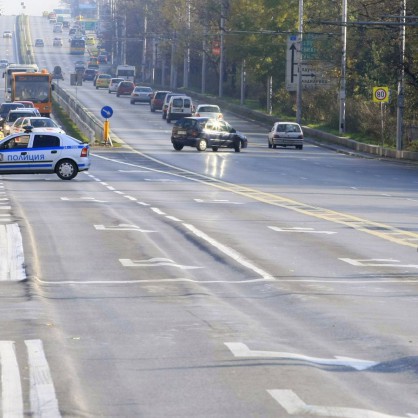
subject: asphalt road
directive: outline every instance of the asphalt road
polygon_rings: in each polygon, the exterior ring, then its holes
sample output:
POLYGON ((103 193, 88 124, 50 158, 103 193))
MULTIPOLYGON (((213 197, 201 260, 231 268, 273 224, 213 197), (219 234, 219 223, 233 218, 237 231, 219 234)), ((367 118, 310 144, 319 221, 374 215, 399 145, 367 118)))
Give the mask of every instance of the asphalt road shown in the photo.
MULTIPOLYGON (((417 376, 418 368, 417 240, 418 172, 417 166, 351 157, 307 143, 303 150, 267 148, 266 129, 227 113, 224 118, 248 136, 250 147, 237 154, 230 150, 200 153, 190 148, 176 153, 170 144, 170 126, 144 104, 130 105, 128 99, 96 90, 89 81, 76 89, 67 76, 63 83, 90 110, 98 115, 104 104, 113 107, 112 130, 127 146, 114 150, 93 149, 91 170, 66 183, 54 175, 27 175, 1 176, 0 187, 4 216, 3 229, 14 235, 17 224, 23 239, 26 280, 1 282, 0 364, 4 383, 2 387, 2 415, 140 417, 262 417, 313 416, 359 418, 418 416, 417 376)), ((38 65, 52 69, 58 62, 66 74, 72 71, 71 62, 77 60, 65 49, 52 48, 52 31, 40 17, 31 20, 33 38, 44 37, 47 46, 37 53, 38 65)))

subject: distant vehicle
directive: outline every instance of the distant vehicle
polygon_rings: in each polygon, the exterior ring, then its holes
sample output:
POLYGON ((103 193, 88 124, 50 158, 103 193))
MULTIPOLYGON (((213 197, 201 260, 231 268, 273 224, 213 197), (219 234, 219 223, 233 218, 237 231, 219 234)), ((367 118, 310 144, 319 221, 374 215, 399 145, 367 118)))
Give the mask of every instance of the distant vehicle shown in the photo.
POLYGON ((120 82, 124 81, 124 79, 120 78, 111 78, 108 89, 108 93, 115 93, 117 92, 117 88, 120 82))
POLYGON ((26 107, 22 103, 18 102, 2 102, 0 106, 0 126, 3 128, 4 123, 10 110, 16 109, 18 108, 22 108, 26 107))
POLYGON ((16 120, 20 117, 29 116, 41 116, 38 110, 37 109, 29 108, 17 108, 19 109, 10 110, 5 120, 3 127, 3 131, 5 135, 9 135, 11 127, 16 120))
POLYGON ((164 99, 168 93, 172 93, 169 91, 156 91, 151 98, 150 105, 150 110, 151 112, 155 112, 157 110, 162 110, 164 99))
POLYGON ((3 34, 3 38, 12 38, 12 32, 10 31, 4 31, 3 34))
POLYGON ((13 124, 10 129, 10 134, 21 132, 25 132, 30 127, 33 132, 39 131, 61 133, 66 133, 55 121, 50 118, 46 117, 19 117, 13 124))
POLYGON ((118 78, 122 78, 126 80, 134 81, 136 74, 136 68, 135 66, 127 65, 118 65, 116 69, 116 77, 118 78))
POLYGON ((136 86, 132 92, 131 94, 130 103, 133 104, 140 102, 150 103, 151 98, 153 93, 153 91, 151 87, 143 86, 136 86))
POLYGON ((162 108, 162 119, 166 119, 168 106, 170 100, 172 96, 182 96, 180 95, 187 96, 185 95, 187 94, 183 93, 170 92, 165 96, 164 101, 162 108))
POLYGON ((166 118, 166 122, 169 123, 173 120, 177 120, 186 117, 192 116, 192 101, 191 97, 182 95, 180 96, 172 96, 169 101, 167 111, 166 118))
POLYGON ((35 40, 35 47, 44 47, 44 40, 40 38, 39 38, 35 40))
POLYGON ((90 146, 74 138, 65 134, 45 131, 36 132, 27 130, 30 132, 12 134, 0 141, 0 151, 2 158, 0 161, 0 174, 25 174, 56 173, 61 180, 71 180, 81 171, 88 170, 91 163, 89 155, 90 146))
POLYGON ((78 38, 72 38, 70 41, 70 54, 73 55, 83 55, 85 54, 86 46, 85 40, 82 38, 76 37, 78 38))
POLYGON ((74 64, 75 72, 84 72, 85 68, 86 67, 85 62, 80 60, 81 61, 76 61, 74 64))
POLYGON ((196 108, 194 114, 194 116, 199 117, 205 117, 219 119, 223 119, 223 115, 220 110, 219 106, 210 104, 198 104, 196 108))
POLYGON ((6 68, 9 64, 8 60, 6 59, 0 59, 0 68, 6 68))
POLYGON ((60 80, 64 80, 64 78, 61 67, 59 66, 55 66, 52 73, 52 78, 55 79, 60 80))
POLYGON ((53 40, 53 46, 63 47, 63 43, 62 38, 59 37, 55 37, 53 40))
POLYGON ((110 74, 98 74, 95 83, 96 89, 102 88, 106 88, 106 90, 109 86, 111 78, 112 78, 110 74))
POLYGON ((301 127, 298 123, 290 122, 276 122, 273 126, 271 130, 268 135, 268 148, 275 148, 278 146, 286 147, 289 146, 293 146, 297 149, 303 149, 303 145, 304 137, 303 132, 301 127))
POLYGON ((178 151, 182 150, 184 146, 189 146, 194 147, 199 151, 204 151, 210 147, 215 153, 220 148, 232 148, 236 152, 240 152, 242 148, 246 148, 248 144, 246 136, 236 131, 227 121, 216 119, 210 119, 203 117, 186 117, 177 121, 173 127, 171 137, 171 141, 174 149, 178 151))
POLYGON ((98 60, 99 64, 107 64, 108 60, 108 58, 107 54, 102 54, 98 55, 98 60))
POLYGON ((57 23, 54 25, 53 32, 56 33, 62 33, 63 31, 63 27, 62 23, 57 23))
POLYGON ((118 85, 116 93, 116 96, 119 97, 122 95, 128 95, 130 96, 135 87, 135 84, 131 81, 125 81, 127 80, 120 82, 118 85))
POLYGON ((83 74, 82 80, 85 81, 93 81, 97 73, 97 70, 95 69, 88 69, 90 68, 86 69, 85 70, 83 74))
POLYGON ((35 108, 35 106, 33 102, 31 101, 19 100, 17 100, 13 103, 20 103, 26 108, 35 108))
POLYGON ((5 101, 11 101, 12 83, 14 73, 18 73, 39 72, 39 67, 35 64, 9 64, 6 68, 3 74, 4 79, 4 95, 5 101))
POLYGON ((93 36, 87 36, 86 39, 86 44, 89 45, 95 45, 96 43, 96 38, 93 36))

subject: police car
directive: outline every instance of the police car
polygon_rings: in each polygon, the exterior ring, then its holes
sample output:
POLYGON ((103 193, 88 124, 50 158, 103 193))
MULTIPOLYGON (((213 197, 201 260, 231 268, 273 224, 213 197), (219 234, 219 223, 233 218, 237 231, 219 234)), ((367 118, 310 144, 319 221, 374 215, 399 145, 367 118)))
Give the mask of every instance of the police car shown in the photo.
POLYGON ((65 134, 40 131, 33 132, 31 127, 27 127, 26 131, 10 135, 0 140, 0 174, 19 174, 28 173, 32 174, 47 173, 56 173, 61 180, 71 180, 81 171, 88 170, 91 163, 89 155, 89 145, 65 134))

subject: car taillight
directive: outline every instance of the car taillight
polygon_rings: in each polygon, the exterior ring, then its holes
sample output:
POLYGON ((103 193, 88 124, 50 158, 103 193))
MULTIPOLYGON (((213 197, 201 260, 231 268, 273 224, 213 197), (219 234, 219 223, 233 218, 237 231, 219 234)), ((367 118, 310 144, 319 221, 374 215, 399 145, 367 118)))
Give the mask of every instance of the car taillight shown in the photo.
POLYGON ((88 157, 88 147, 83 147, 81 151, 80 157, 88 157))

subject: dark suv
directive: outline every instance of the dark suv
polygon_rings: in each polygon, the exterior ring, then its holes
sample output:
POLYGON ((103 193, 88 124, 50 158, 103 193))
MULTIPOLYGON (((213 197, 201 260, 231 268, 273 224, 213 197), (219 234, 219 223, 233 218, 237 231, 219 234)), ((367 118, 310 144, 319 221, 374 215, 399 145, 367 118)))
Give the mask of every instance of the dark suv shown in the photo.
POLYGON ((86 69, 85 70, 83 74, 83 81, 93 81, 98 71, 95 69, 88 69, 90 68, 86 69))
POLYGON ((167 94, 172 92, 166 91, 156 91, 151 99, 150 104, 150 110, 151 112, 155 112, 157 110, 162 110, 164 102, 164 100, 167 94))
POLYGON ((24 104, 20 103, 10 102, 5 102, 0 105, 0 126, 3 128, 5 120, 10 110, 13 110, 19 108, 25 108, 24 104))

